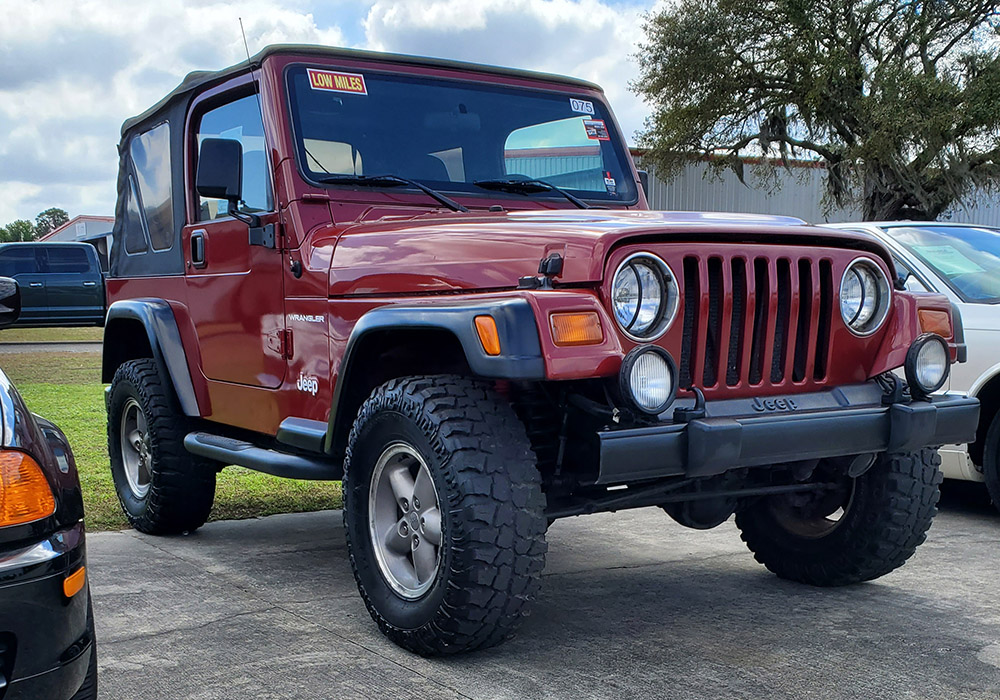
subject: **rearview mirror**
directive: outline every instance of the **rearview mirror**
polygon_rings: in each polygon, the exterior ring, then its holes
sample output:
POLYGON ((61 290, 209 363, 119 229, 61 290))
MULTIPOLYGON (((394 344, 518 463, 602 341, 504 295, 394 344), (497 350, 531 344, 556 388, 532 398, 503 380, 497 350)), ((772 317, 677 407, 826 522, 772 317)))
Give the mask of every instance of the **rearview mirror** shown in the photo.
POLYGON ((227 200, 234 207, 242 198, 242 145, 238 140, 217 138, 205 138, 200 144, 196 178, 196 189, 199 195, 206 198, 227 200))
POLYGON ((21 297, 18 284, 14 279, 6 277, 0 277, 0 328, 5 328, 14 324, 19 317, 21 310, 21 297))

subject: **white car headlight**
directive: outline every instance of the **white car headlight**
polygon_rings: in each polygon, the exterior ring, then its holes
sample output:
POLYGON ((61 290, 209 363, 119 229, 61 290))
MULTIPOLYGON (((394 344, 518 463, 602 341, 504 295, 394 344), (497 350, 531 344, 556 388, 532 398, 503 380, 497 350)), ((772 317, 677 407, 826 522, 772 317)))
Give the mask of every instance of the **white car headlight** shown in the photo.
POLYGON ((665 332, 676 314, 679 300, 678 285, 670 268, 658 257, 645 253, 637 253, 626 258, 619 266, 613 278, 611 291, 613 312, 618 324, 625 334, 636 340, 647 341, 657 338, 665 332))
POLYGON ((843 320, 855 334, 865 336, 875 332, 884 322, 889 310, 891 290, 888 279, 880 267, 870 258, 858 258, 851 263, 844 272, 840 287, 840 307, 843 320))

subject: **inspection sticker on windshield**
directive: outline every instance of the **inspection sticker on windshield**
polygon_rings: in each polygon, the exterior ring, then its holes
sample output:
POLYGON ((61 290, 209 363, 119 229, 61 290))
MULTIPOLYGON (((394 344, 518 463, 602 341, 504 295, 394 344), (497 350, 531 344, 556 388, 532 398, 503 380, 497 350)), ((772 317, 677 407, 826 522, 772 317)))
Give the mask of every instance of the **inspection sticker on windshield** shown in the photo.
POLYGON ((311 88, 315 90, 366 95, 368 94, 363 75, 311 69, 307 69, 311 88))
POLYGON ((919 255, 926 259, 929 264, 937 269, 943 274, 947 276, 985 272, 985 269, 954 247, 947 245, 914 245, 913 250, 919 255))
POLYGON ((611 140, 605 123, 603 120, 591 119, 584 119, 583 122, 588 138, 594 140, 611 140))
POLYGON ((595 114, 594 106, 592 102, 573 98, 570 98, 569 103, 570 101, 571 110, 578 113, 593 115, 595 114))

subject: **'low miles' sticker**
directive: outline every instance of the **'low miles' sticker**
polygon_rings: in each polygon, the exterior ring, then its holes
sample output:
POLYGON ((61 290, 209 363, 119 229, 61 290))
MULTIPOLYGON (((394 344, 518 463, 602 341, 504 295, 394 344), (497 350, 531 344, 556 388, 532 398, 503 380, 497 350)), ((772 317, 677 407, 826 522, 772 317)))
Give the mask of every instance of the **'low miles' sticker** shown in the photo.
POLYGON ((311 69, 307 69, 311 88, 315 90, 366 95, 368 94, 363 75, 311 69))

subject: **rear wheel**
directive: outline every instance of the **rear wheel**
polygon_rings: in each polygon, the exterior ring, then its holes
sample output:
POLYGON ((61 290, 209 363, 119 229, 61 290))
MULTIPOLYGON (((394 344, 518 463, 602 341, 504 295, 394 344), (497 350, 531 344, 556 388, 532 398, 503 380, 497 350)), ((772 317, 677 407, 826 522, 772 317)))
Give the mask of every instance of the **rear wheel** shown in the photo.
POLYGON ((345 526, 352 567, 365 604, 384 634, 403 648, 425 655, 465 652, 494 645, 513 633, 539 587, 545 552, 544 498, 529 441, 511 408, 487 385, 461 377, 405 377, 378 387, 362 407, 350 437, 343 485, 345 526))
POLYGON ((983 469, 985 482, 994 506, 1000 509, 1000 412, 993 419, 987 432, 984 444, 983 459, 983 469))
POLYGON ((737 514, 736 522, 743 539, 758 561, 780 577, 817 586, 840 586, 877 578, 901 566, 924 540, 936 510, 942 477, 939 470, 940 458, 936 449, 925 448, 918 452, 880 456, 869 470, 855 479, 844 476, 835 487, 819 495, 788 494, 763 498, 737 514))
POLYGON ((172 394, 162 383, 156 362, 150 358, 126 362, 118 368, 111 386, 108 407, 108 445, 112 474, 119 500, 130 523, 137 530, 150 534, 175 534, 196 529, 206 522, 214 499, 216 468, 213 463, 188 453, 182 445, 188 429, 187 419, 180 414, 172 394))

